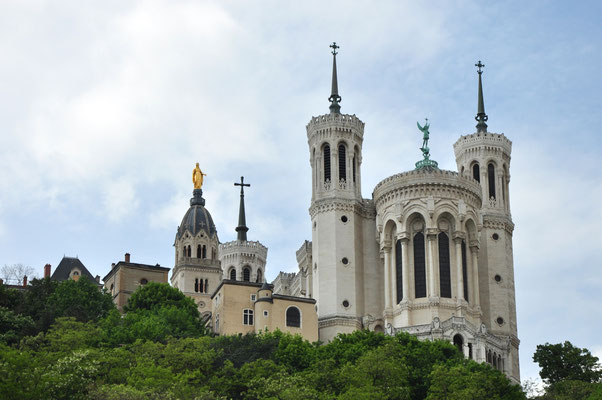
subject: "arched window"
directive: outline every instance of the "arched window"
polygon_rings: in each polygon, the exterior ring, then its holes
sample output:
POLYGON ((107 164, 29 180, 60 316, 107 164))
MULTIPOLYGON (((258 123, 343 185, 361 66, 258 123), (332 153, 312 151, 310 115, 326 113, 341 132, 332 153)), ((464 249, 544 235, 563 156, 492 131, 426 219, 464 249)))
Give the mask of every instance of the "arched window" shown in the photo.
POLYGON ((451 298, 451 284, 450 261, 449 243, 449 239, 446 233, 442 232, 438 234, 439 260, 440 290, 440 297, 451 298))
POLYGON ((187 256, 187 247, 185 246, 183 246, 183 250, 182 254, 184 258, 185 257, 187 256))
POLYGON ((206 245, 203 245, 202 248, 202 258, 205 259, 207 258, 207 250, 206 245))
POLYGON ((301 316, 300 311, 297 307, 291 306, 286 311, 286 326, 295 327, 300 327, 301 323, 301 316))
POLYGON ((199 282, 199 292, 201 293, 205 293, 204 287, 204 283, 203 279, 200 279, 199 282))
POLYGON ((197 278, 195 278, 194 289, 195 292, 199 292, 199 279, 197 278))
POLYGON ((187 249, 187 256, 190 257, 191 257, 191 246, 189 245, 187 249))
POLYGON ((258 269, 257 271, 257 275, 256 282, 261 283, 263 282, 262 277, 262 273, 261 269, 258 269))
POLYGON ((328 144, 326 144, 323 149, 324 174, 324 182, 331 181, 331 159, 330 148, 328 144))
POLYGON ((197 248, 197 258, 201 258, 201 245, 198 245, 197 248))
POLYGON ((216 257, 216 252, 215 248, 212 248, 211 253, 211 259, 215 259, 216 257))
POLYGON ((468 343, 469 357, 469 359, 473 359, 473 348, 471 343, 468 343))
POLYGON ((110 289, 111 294, 114 294, 114 284, 111 284, 110 289))
POLYGON ((243 325, 254 325, 254 317, 253 310, 249 309, 244 309, 243 312, 243 325))
POLYGON ((479 182, 480 182, 480 168, 479 164, 475 163, 473 166, 472 171, 473 169, 473 178, 479 182))
POLYGON ((233 267, 230 271, 230 280, 236 280, 236 271, 233 267))
POLYGON ((356 157, 354 154, 352 161, 352 177, 354 184, 356 181, 356 157))
POLYGON ((250 280, 251 271, 250 268, 246 267, 244 268, 243 269, 243 281, 249 282, 250 280))
POLYGON ((339 179, 342 180, 346 180, 346 148, 344 144, 340 144, 338 147, 338 151, 339 171, 339 179))
POLYGON ((395 252, 396 274, 396 286, 397 299, 396 304, 400 303, 403 297, 403 285, 402 262, 402 251, 401 240, 396 240, 395 252))
POLYGON ((205 293, 209 293, 208 288, 208 279, 205 279, 204 290, 205 293))
POLYGON ((219 332, 219 314, 216 314, 215 323, 215 331, 218 332, 219 332))
POLYGON ((414 261, 414 269, 415 291, 415 298, 421 298, 426 297, 426 281, 425 258, 425 245, 424 236, 422 232, 415 234, 413 239, 414 261))
POLYGON ((489 198, 495 199, 496 197, 495 182, 495 169, 494 165, 491 163, 489 164, 488 165, 488 178, 489 198))
POLYGON ((463 354, 463 338, 460 334, 456 334, 453 338, 453 342, 454 346, 456 346, 460 352, 461 353, 463 354))
POLYGON ((497 353, 494 352, 493 355, 493 366, 496 370, 498 368, 497 361, 497 353))
POLYGON ((463 285, 463 292, 464 298, 468 303, 469 299, 468 287, 467 261, 466 242, 462 239, 461 250, 462 265, 463 285))

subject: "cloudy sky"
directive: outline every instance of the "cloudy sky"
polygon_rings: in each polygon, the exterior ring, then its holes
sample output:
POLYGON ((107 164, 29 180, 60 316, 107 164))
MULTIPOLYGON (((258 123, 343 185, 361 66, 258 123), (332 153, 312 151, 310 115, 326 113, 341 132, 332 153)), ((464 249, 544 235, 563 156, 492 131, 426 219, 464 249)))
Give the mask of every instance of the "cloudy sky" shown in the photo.
POLYGON ((103 275, 129 251, 136 262, 173 266, 175 232, 192 196, 191 171, 197 161, 207 175, 203 190, 222 242, 235 239, 239 192, 232 184, 242 175, 253 185, 247 191, 249 238, 269 246, 267 278, 296 269, 295 251, 310 234, 310 170, 305 126, 312 116, 327 113, 331 66, 330 43, 335 40, 341 46, 338 61, 342 112, 356 115, 366 123, 363 153, 363 195, 369 199, 376 184, 389 175, 411 169, 419 157, 420 135, 415 124, 427 116, 431 122, 431 153, 442 168, 456 170, 452 146, 459 136, 474 132, 477 88, 476 60, 484 61, 485 104, 491 132, 505 133, 513 142, 510 190, 514 229, 514 249, 522 378, 537 377, 538 367, 530 360, 537 343, 568 341, 602 355, 601 337, 602 279, 599 251, 602 244, 601 111, 602 30, 599 20, 602 10, 599 2, 509 1, 405 2, 239 1, 139 1, 65 2, 2 0, 0 8, 0 265, 22 263, 34 267, 40 276, 45 262, 55 267, 64 255, 78 256, 94 275, 103 275))

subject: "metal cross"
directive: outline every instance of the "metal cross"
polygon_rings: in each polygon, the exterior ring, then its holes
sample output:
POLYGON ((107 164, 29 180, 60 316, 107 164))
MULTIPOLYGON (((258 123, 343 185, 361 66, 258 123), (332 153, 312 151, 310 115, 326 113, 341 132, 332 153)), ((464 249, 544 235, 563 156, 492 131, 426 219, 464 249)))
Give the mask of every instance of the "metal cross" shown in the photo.
POLYGON ((341 47, 337 45, 336 42, 333 42, 329 47, 333 49, 332 53, 333 55, 337 55, 338 54, 337 49, 341 47))
POLYGON ((486 66, 485 65, 481 63, 480 59, 477 64, 474 65, 478 67, 478 74, 482 74, 482 68, 486 66))
POLYGON ((245 177, 241 176, 241 182, 239 183, 234 183, 235 186, 241 186, 241 196, 244 195, 244 186, 248 187, 252 186, 249 184, 245 184, 244 182, 244 178, 245 177))

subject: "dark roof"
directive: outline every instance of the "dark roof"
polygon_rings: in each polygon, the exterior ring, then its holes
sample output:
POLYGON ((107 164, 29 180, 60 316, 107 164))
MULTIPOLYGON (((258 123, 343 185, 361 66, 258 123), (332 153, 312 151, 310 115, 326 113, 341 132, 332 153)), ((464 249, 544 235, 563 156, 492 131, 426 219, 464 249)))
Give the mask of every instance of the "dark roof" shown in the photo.
POLYGON ((154 265, 143 264, 120 261, 113 266, 111 270, 103 279, 104 283, 119 267, 125 267, 145 270, 149 270, 161 272, 168 271, 171 269, 166 267, 162 267, 158 264, 154 265))
POLYGON ((176 240, 180 238, 187 231, 194 236, 202 230, 210 237, 213 237, 217 232, 215 225, 209 212, 204 208, 205 201, 202 197, 202 191, 199 189, 194 189, 193 196, 190 201, 190 207, 184 216, 180 225, 178 228, 176 236, 176 240))
POLYGON ((71 271, 75 268, 79 269, 81 272, 81 276, 86 276, 91 282, 96 282, 95 277, 92 275, 78 258, 68 257, 63 257, 59 264, 52 275, 51 279, 60 281, 69 280, 71 271))

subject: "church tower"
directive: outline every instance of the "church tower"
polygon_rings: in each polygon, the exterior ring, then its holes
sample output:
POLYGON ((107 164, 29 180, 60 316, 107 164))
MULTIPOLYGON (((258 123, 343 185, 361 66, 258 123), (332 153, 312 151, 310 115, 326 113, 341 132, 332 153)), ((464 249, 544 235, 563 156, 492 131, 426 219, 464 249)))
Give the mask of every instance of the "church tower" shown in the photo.
POLYGON ((201 313, 207 315, 211 312, 212 303, 210 297, 212 292, 217 288, 222 276, 222 272, 218 256, 218 250, 219 240, 216 228, 210 213, 205 207, 205 200, 202 196, 203 192, 201 188, 204 175, 197 164, 193 172, 193 179, 194 185, 193 196, 190 200, 190 207, 184 216, 176 234, 174 245, 175 249, 175 265, 171 278, 171 284, 188 296, 194 299, 201 313))
POLYGON ((480 183, 483 201, 481 210, 482 222, 478 252, 480 305, 482 313, 482 321, 490 332, 506 341, 507 354, 502 356, 507 360, 504 371, 517 380, 519 376, 518 346, 514 275, 512 237, 514 226, 510 213, 509 196, 510 166, 512 143, 505 135, 488 132, 486 123, 488 119, 484 105, 482 79, 483 65, 480 61, 475 65, 478 69, 478 104, 476 132, 462 137, 453 145, 458 169, 461 175, 468 176, 480 183))
POLYGON ((257 241, 247 241, 247 234, 248 228, 246 225, 246 219, 244 199, 244 187, 250 187, 250 184, 244 182, 244 177, 241 176, 240 183, 234 183, 235 186, 240 186, 240 195, 239 216, 238 225, 236 229, 237 235, 237 240, 224 243, 219 245, 219 257, 223 270, 223 279, 227 280, 263 283, 265 279, 265 268, 267 257, 267 248, 257 241))
POLYGON ((312 118, 306 127, 312 173, 312 195, 310 211, 312 226, 312 292, 319 305, 317 310, 319 319, 319 339, 327 343, 339 333, 363 329, 363 320, 366 315, 377 316, 382 308, 382 290, 380 286, 379 270, 374 260, 378 260, 378 248, 375 236, 375 213, 372 201, 361 198, 361 169, 364 123, 354 115, 341 114, 341 97, 338 92, 336 56, 338 47, 334 42, 331 46, 333 56, 332 87, 330 101, 330 113, 312 118))

